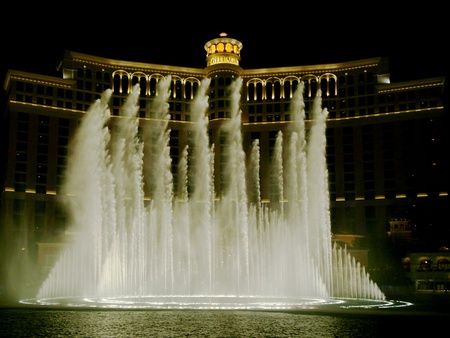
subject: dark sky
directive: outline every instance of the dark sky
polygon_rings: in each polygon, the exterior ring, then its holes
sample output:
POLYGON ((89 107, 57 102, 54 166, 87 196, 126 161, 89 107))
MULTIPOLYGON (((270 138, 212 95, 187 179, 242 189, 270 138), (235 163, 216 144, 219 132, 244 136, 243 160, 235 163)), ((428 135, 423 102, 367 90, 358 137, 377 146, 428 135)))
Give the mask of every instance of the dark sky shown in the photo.
POLYGON ((112 8, 110 3, 105 3, 105 9, 93 10, 86 6, 76 10, 69 8, 52 8, 56 12, 45 11, 38 5, 34 8, 18 9, 1 14, 0 21, 2 38, 0 57, 2 87, 7 68, 57 76, 55 68, 62 58, 64 49, 114 59, 200 68, 206 67, 204 44, 224 32, 243 43, 241 65, 244 69, 342 62, 382 56, 389 57, 392 82, 438 76, 445 76, 450 72, 447 64, 450 60, 448 49, 450 36, 447 32, 443 8, 421 8, 408 12, 401 10, 395 13, 383 7, 365 9, 325 8, 306 9, 287 8, 241 13, 235 8, 205 8, 204 12, 211 11, 209 16, 188 7, 155 10, 136 7, 112 8), (10 17, 9 24, 5 17, 10 17))

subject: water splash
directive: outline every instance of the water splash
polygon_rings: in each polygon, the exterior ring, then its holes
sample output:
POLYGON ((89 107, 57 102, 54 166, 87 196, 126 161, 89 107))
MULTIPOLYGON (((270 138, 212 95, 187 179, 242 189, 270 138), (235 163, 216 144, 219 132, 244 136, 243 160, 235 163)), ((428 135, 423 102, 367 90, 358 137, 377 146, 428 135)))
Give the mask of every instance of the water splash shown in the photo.
POLYGON ((353 260, 347 251, 332 246, 325 147, 325 124, 328 111, 321 108, 320 92, 316 98, 312 110, 312 124, 307 137, 306 132, 302 82, 294 94, 291 111, 294 121, 285 135, 279 131, 274 150, 271 177, 277 187, 279 199, 269 206, 261 201, 259 141, 253 141, 248 160, 242 145, 240 99, 242 79, 238 78, 231 87, 231 116, 221 131, 227 141, 222 146, 228 160, 220 177, 227 183, 219 193, 214 188, 214 145, 209 145, 207 116, 209 79, 203 79, 192 106, 193 136, 182 153, 178 165, 178 191, 174 192, 172 170, 168 105, 170 76, 159 83, 157 96, 151 108, 158 116, 140 132, 137 118, 139 85, 135 85, 122 109, 121 117, 110 124, 108 104, 111 94, 109 90, 88 110, 71 145, 72 153, 68 166, 65 189, 74 242, 62 255, 42 285, 36 298, 46 304, 50 298, 116 299, 120 304, 125 298, 157 305, 178 303, 179 307, 218 306, 242 308, 241 304, 302 304, 306 298, 328 300, 334 297, 366 298, 384 300, 384 295, 361 266, 353 260))

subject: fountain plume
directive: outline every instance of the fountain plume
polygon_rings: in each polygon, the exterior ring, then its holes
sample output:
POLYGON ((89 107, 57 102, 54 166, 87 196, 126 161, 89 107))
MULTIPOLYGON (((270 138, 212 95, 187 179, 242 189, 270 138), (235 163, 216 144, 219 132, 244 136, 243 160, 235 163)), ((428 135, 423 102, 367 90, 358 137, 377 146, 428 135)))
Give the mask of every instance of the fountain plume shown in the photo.
POLYGON ((70 228, 75 235, 74 244, 65 250, 39 290, 37 299, 61 297, 87 297, 95 299, 113 299, 127 297, 151 302, 177 304, 181 307, 207 303, 211 306, 234 306, 228 304, 266 302, 270 299, 295 304, 306 298, 326 299, 343 296, 385 299, 383 294, 360 265, 355 263, 347 252, 332 246, 325 145, 326 110, 321 108, 320 92, 313 103, 311 128, 306 136, 302 81, 294 94, 291 111, 294 120, 290 129, 278 134, 274 149, 272 171, 278 190, 278 199, 269 205, 262 203, 260 189, 259 142, 255 139, 247 159, 242 144, 240 98, 242 79, 236 79, 231 88, 231 115, 221 131, 227 137, 222 149, 227 160, 221 175, 226 183, 226 189, 214 191, 214 145, 209 144, 207 115, 209 78, 202 81, 192 105, 193 136, 184 149, 178 164, 178 191, 174 192, 174 180, 172 173, 168 104, 170 77, 160 81, 153 107, 158 117, 140 135, 137 115, 139 84, 135 84, 122 109, 121 117, 111 125, 108 103, 111 95, 110 89, 87 110, 71 148, 72 156, 69 162, 65 189, 71 222, 70 228), (144 196, 147 190, 152 196, 144 196))

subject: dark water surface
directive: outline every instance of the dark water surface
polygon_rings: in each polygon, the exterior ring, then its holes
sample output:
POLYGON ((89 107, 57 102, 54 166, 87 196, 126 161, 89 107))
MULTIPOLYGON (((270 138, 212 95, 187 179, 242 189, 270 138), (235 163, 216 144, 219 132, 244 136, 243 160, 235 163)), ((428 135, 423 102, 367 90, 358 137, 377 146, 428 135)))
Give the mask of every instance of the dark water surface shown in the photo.
POLYGON ((423 336, 432 337, 448 324, 450 318, 449 311, 450 305, 448 296, 429 300, 424 300, 410 307, 394 309, 321 310, 279 311, 223 310, 132 310, 86 309, 9 306, 0 307, 0 337, 6 337, 390 337, 393 333, 411 337, 423 336), (422 335, 424 326, 426 334, 422 335))
POLYGON ((11 309, 2 311, 1 326, 0 332, 2 337, 189 337, 321 337, 364 337, 381 336, 384 325, 388 325, 385 318, 369 318, 298 314, 272 312, 183 310, 169 311, 113 311, 47 310, 11 309))

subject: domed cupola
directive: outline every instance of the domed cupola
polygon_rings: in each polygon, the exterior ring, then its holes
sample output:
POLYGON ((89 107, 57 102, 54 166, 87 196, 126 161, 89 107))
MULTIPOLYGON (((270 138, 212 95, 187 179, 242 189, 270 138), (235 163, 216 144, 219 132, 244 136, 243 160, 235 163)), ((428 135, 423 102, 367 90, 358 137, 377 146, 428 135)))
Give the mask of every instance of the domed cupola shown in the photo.
POLYGON ((204 47, 207 53, 206 58, 207 65, 206 69, 208 75, 218 72, 227 72, 231 71, 240 75, 243 69, 239 66, 240 58, 240 54, 243 47, 242 43, 240 41, 228 37, 227 33, 221 32, 219 38, 214 39, 207 42, 204 47))

